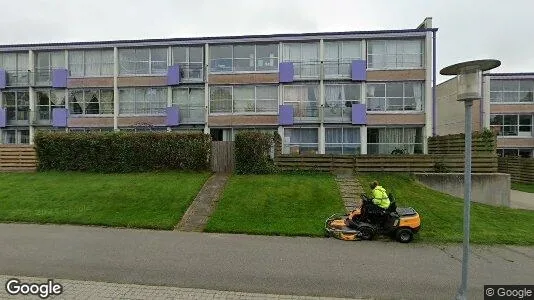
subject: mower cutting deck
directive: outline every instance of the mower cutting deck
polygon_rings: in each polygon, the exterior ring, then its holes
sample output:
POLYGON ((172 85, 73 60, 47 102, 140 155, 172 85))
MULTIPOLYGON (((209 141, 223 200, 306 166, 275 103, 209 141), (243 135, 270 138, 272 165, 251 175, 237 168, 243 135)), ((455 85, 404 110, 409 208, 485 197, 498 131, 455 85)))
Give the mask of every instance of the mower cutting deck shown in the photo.
POLYGON ((389 208, 385 211, 377 211, 373 209, 371 200, 362 193, 362 206, 345 215, 334 214, 325 221, 325 229, 327 236, 331 236, 343 240, 371 240, 378 235, 387 235, 402 243, 408 243, 412 241, 414 234, 418 232, 421 224, 419 215, 412 207, 404 208, 397 208, 396 203, 392 195, 390 194, 391 203, 389 208))

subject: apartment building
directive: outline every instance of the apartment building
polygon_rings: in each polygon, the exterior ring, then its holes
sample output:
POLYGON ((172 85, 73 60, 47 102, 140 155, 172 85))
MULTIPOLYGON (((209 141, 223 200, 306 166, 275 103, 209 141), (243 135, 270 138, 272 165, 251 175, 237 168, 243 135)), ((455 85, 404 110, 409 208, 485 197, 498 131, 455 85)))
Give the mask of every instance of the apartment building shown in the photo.
MULTIPOLYGON (((500 156, 512 156, 533 157, 534 151, 534 132, 533 127, 534 105, 534 73, 487 73, 482 74, 482 91, 483 99, 474 102, 473 109, 473 126, 474 130, 490 129, 497 133, 497 151, 500 156)), ((457 76, 437 86, 437 134, 442 135, 454 133, 464 133, 465 116, 463 103, 456 103, 456 84, 457 76)))
POLYGON ((130 130, 201 131, 211 134, 214 140, 232 140, 239 130, 277 131, 283 138, 283 153, 386 154, 400 150, 409 153, 427 153, 427 137, 434 133, 435 42, 437 29, 432 27, 432 18, 426 18, 418 28, 397 30, 194 38, 16 45, 0 45, 0 131, 2 144, 32 143, 35 132, 41 130, 82 131, 119 131, 130 130))

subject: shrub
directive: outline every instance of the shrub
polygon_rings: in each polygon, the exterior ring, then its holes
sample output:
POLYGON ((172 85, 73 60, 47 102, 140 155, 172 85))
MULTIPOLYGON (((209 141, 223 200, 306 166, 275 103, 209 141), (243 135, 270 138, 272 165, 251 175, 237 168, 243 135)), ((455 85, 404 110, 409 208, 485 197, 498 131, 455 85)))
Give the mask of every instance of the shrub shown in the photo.
POLYGON ((74 132, 43 132, 36 132, 35 145, 39 170, 82 171, 105 173, 120 173, 162 170, 192 170, 197 171, 209 169, 209 157, 211 146, 211 136, 201 133, 153 132, 108 132, 82 133, 74 132))
POLYGON ((236 161, 235 172, 238 174, 266 174, 276 172, 276 168, 273 161, 270 156, 271 149, 274 145, 274 135, 253 131, 247 131, 243 132, 239 132, 235 137, 235 163, 236 161))

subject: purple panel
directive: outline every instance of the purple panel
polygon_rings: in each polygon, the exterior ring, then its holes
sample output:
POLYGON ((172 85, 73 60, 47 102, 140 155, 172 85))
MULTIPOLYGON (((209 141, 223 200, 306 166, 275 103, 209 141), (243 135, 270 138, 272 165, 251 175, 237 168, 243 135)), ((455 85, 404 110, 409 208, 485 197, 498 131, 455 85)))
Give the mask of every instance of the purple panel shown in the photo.
POLYGON ((366 108, 365 104, 353 104, 352 107, 352 124, 355 125, 366 125, 367 123, 367 115, 366 108))
POLYGON ((293 125, 293 106, 289 105, 280 105, 279 108, 279 125, 293 125))
POLYGON ((0 128, 2 128, 6 127, 7 111, 7 109, 5 108, 0 108, 0 128))
POLYGON ((65 108, 53 108, 52 121, 52 126, 57 127, 67 127, 67 116, 68 110, 65 108))
POLYGON ((6 83, 7 78, 5 69, 1 68, 0 69, 0 89, 5 89, 7 81, 6 83))
POLYGON ((364 60, 353 60, 351 66, 351 79, 354 81, 365 81, 366 79, 366 61, 364 60))
POLYGON ((179 125, 180 121, 179 112, 179 108, 177 107, 167 107, 166 114, 166 125, 169 126, 175 126, 179 125))
POLYGON ((294 74, 294 67, 292 62, 283 62, 279 64, 279 82, 282 83, 288 83, 293 82, 294 74))
POLYGON ((173 65, 168 68, 167 77, 167 85, 171 86, 173 85, 177 85, 179 84, 181 80, 180 71, 180 66, 178 65, 173 65))
POLYGON ((55 88, 65 88, 67 87, 67 83, 68 71, 67 69, 54 69, 52 72, 52 87, 55 88))

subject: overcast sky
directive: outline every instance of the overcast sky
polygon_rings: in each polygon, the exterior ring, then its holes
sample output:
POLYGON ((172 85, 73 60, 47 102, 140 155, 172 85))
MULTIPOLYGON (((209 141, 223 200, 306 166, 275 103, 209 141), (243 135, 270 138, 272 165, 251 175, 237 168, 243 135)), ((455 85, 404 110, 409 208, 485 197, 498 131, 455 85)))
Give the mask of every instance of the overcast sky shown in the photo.
MULTIPOLYGON (((438 28, 437 41, 438 69, 462 61, 474 59, 493 58, 501 60, 502 64, 495 72, 534 72, 534 39, 531 32, 534 27, 534 1, 530 0, 381 0, 360 1, 356 0, 169 0, 23 0, 11 1, 3 0, 1 5, 2 17, 0 21, 0 44, 130 39, 188 37, 232 35, 371 30, 416 28, 427 16, 433 18, 433 26, 438 28)), ((438 83, 451 77, 438 76, 438 83)))

